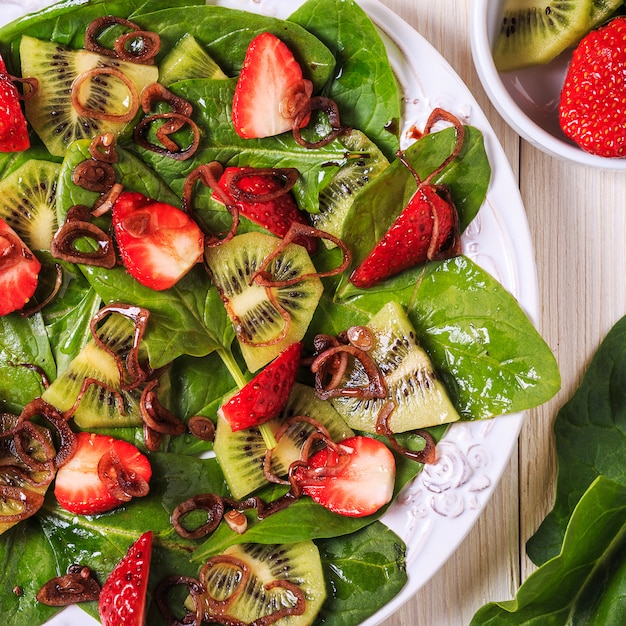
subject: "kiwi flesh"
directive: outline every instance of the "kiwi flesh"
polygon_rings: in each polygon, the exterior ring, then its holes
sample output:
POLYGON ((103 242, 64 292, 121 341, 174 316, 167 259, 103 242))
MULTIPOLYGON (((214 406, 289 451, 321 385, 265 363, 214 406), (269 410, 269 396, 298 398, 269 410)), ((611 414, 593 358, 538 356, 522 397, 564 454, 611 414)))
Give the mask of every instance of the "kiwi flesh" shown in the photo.
MULTIPOLYGON (((376 423, 381 410, 387 402, 394 401, 396 408, 389 421, 390 430, 397 433, 439 425, 456 421, 460 418, 435 370, 426 352, 417 344, 415 332, 405 312, 397 302, 391 300, 366 324, 375 337, 375 344, 370 354, 382 373, 388 389, 386 398, 377 399, 360 399, 349 396, 340 396, 331 400, 335 408, 352 429, 376 433, 376 423)), ((356 359, 347 373, 343 384, 347 387, 362 387, 366 382, 365 371, 356 359)))
MULTIPOLYGON (((13 437, 3 437, 2 433, 7 432, 17 424, 19 417, 6 413, 0 413, 0 484, 21 489, 26 492, 30 491, 43 496, 47 490, 46 472, 34 471, 25 464, 16 453, 13 437), (45 483, 40 485, 34 483, 40 483, 45 483)), ((3 518, 20 513, 24 510, 16 501, 0 498, 0 535, 19 522, 4 522, 3 518)), ((29 438, 27 445, 29 452, 34 459, 43 462, 46 458, 41 442, 34 438, 29 438)), ((37 426, 40 432, 49 445, 53 446, 52 438, 48 429, 37 426)))
MULTIPOLYGON (((72 104, 71 94, 73 81, 85 72, 97 68, 112 68, 120 71, 134 84, 138 95, 149 84, 158 81, 158 67, 127 62, 85 50, 73 50, 56 43, 43 41, 29 36, 23 36, 20 45, 22 77, 38 79, 38 87, 33 96, 26 100, 25 109, 27 119, 52 155, 63 156, 67 148, 74 140, 84 138, 91 139, 98 135, 111 132, 118 136, 128 124, 124 122, 99 119, 78 114, 72 104)), ((101 74, 90 81, 86 81, 81 88, 81 100, 91 110, 106 114, 120 115, 127 113, 130 102, 129 88, 120 79, 109 74, 101 74)))
MULTIPOLYGON (((254 372, 271 361, 291 344, 300 341, 306 332, 322 293, 323 287, 321 280, 315 276, 310 276, 293 285, 267 288, 250 282, 253 275, 267 257, 281 245, 281 239, 256 231, 235 236, 229 241, 207 249, 205 259, 212 279, 226 305, 231 320, 237 332, 243 357, 250 372, 254 372), (286 321, 281 314, 280 307, 289 314, 290 320, 286 333, 284 333, 286 321)), ((290 244, 266 267, 273 281, 282 281, 305 275, 315 274, 316 270, 305 249, 297 244, 290 244)))
MULTIPOLYGON (((141 394, 141 387, 129 391, 120 389, 120 375, 116 359, 110 352, 102 348, 95 341, 89 340, 64 371, 50 384, 41 397, 62 412, 68 411, 74 404, 86 379, 91 378, 103 383, 90 385, 82 397, 73 416, 74 423, 82 429, 126 427, 142 425, 142 421, 139 405, 141 394)), ((131 321, 120 315, 110 315, 98 330, 99 339, 119 357, 123 357, 133 339, 133 326, 131 321)))
POLYGON ((163 59, 159 65, 159 82, 166 86, 180 80, 199 78, 216 79, 224 79, 228 78, 217 64, 191 34, 187 33, 180 39, 163 59))
POLYGON ((600 25, 612 15, 619 7, 623 5, 623 0, 593 0, 589 28, 594 28, 600 25))
MULTIPOLYGON (((346 161, 319 194, 319 212, 309 214, 310 222, 318 229, 340 238, 342 233, 345 220, 357 194, 389 165, 388 161, 379 148, 360 131, 352 130, 340 136, 339 140, 350 154, 346 161)), ((324 238, 325 244, 329 247, 336 245, 324 238)))
POLYGON ((57 181, 61 165, 48 161, 30 159, 0 182, 0 215, 16 232, 31 250, 48 250, 53 236, 57 229, 56 203, 57 181))
POLYGON ((593 0, 506 0, 503 6, 500 27, 493 49, 494 62, 499 71, 509 71, 529 66, 547 63, 571 46, 575 45, 590 28, 593 5, 593 0))
MULTIPOLYGON (((287 588, 278 586, 268 589, 268 585, 274 581, 287 581, 301 589, 307 602, 303 615, 291 615, 276 622, 285 626, 307 626, 313 623, 326 597, 326 588, 319 551, 312 541, 289 544, 257 544, 247 543, 230 546, 223 554, 243 562, 249 567, 249 576, 246 584, 241 583, 240 568, 227 561, 215 563, 200 575, 207 592, 200 597, 204 607, 208 606, 207 598, 219 601, 234 597, 233 601, 229 603, 227 612, 230 617, 246 624, 254 623, 286 607, 294 606, 295 598, 287 588)), ((218 618, 205 608, 204 620, 208 623, 214 623, 218 618)))
MULTIPOLYGON (((263 470, 264 459, 267 447, 258 427, 233 432, 225 418, 219 416, 214 443, 214 450, 232 495, 239 500, 267 484, 263 470)), ((329 402, 318 399, 313 388, 300 383, 296 383, 280 416, 266 423, 275 435, 284 422, 295 416, 308 416, 319 422, 327 428, 334 441, 340 441, 354 434, 335 410, 329 402)), ((312 424, 298 421, 289 426, 279 440, 272 453, 272 470, 277 476, 286 477, 290 463, 300 458, 300 452, 307 438, 315 430, 312 424)))

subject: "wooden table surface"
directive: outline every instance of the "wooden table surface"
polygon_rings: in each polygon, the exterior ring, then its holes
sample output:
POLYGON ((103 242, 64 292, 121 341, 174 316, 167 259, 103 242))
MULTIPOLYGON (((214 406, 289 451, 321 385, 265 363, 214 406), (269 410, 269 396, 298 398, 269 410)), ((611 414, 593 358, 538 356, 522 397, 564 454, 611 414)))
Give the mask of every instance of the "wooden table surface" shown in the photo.
POLYGON ((626 312, 624 273, 626 266, 625 244, 626 178, 624 173, 596 170, 558 160, 539 151, 520 138, 503 120, 490 103, 482 87, 472 61, 469 36, 472 0, 438 0, 434 2, 415 0, 380 0, 422 34, 450 63, 475 96, 498 136, 518 180, 532 235, 536 258, 540 307, 539 330, 555 354, 562 375, 562 388, 555 398, 541 407, 528 412, 516 449, 498 487, 476 525, 451 559, 401 610, 384 622, 384 626, 465 626, 470 622, 476 610, 486 602, 513 598, 519 585, 534 568, 525 553, 525 544, 552 506, 556 467, 550 428, 558 410, 576 389, 590 359, 607 332, 626 312))

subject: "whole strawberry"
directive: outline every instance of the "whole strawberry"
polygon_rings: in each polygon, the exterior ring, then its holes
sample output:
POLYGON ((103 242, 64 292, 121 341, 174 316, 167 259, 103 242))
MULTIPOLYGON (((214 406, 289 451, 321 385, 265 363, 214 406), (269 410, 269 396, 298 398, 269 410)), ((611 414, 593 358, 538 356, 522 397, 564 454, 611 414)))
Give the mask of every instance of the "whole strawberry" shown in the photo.
POLYGON ((587 152, 604 157, 626 157, 626 17, 617 17, 603 27, 586 35, 575 49, 561 94, 559 109, 560 125, 565 134, 587 152))

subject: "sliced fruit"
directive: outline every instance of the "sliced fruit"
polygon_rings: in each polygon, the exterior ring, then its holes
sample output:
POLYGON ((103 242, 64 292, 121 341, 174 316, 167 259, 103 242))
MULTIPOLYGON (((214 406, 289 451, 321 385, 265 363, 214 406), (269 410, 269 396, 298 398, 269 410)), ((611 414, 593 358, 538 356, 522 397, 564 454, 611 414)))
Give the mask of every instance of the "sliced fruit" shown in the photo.
POLYGON ((449 241, 456 236, 456 227, 458 220, 456 209, 450 201, 441 197, 433 185, 420 186, 395 221, 367 256, 350 276, 350 281, 359 288, 369 288, 410 268, 427 261, 431 251, 437 252, 446 248, 449 241))
POLYGON ((279 415, 286 403, 296 378, 303 345, 299 342, 289 346, 219 409, 218 414, 225 418, 234 432, 260 425, 279 415))
POLYGON ((306 604, 302 614, 293 614, 277 622, 297 626, 306 626, 313 623, 326 597, 326 588, 318 548, 309 541, 286 545, 239 544, 227 548, 224 553, 225 559, 219 556, 207 562, 200 572, 200 581, 207 590, 200 598, 205 608, 204 618, 207 623, 221 622, 220 618, 211 607, 222 601, 227 605, 226 613, 231 620, 226 623, 261 623, 274 623, 263 619, 283 609, 296 607, 298 599, 295 592, 302 594, 306 604), (242 582, 242 564, 249 572, 246 583, 242 582))
MULTIPOLYGON (((252 373, 267 364, 291 344, 302 340, 310 322, 323 290, 321 280, 315 276, 309 276, 296 283, 283 286, 266 287, 250 280, 265 259, 281 245, 281 241, 273 236, 257 232, 241 234, 226 243, 206 249, 205 257, 209 272, 215 285, 219 291, 235 328, 247 367, 252 373)), ((299 245, 289 244, 270 263, 267 269, 272 281, 278 282, 316 273, 315 268, 305 249, 299 245)))
MULTIPOLYGON (((293 222, 305 224, 309 223, 304 213, 299 210, 292 194, 288 192, 268 201, 256 202, 235 199, 229 187, 227 182, 232 175, 241 172, 250 172, 250 175, 243 176, 237 183, 237 187, 248 194, 265 195, 275 192, 283 186, 282 182, 278 176, 254 174, 254 168, 241 168, 231 167, 225 169, 218 183, 223 191, 227 194, 232 203, 237 205, 240 214, 275 235, 284 238, 293 222)), ((317 239, 308 237, 295 241, 304 246, 309 254, 314 254, 317 250, 317 239)), ((219 200, 219 196, 213 193, 213 198, 219 200)))
POLYGON ((158 67, 126 62, 85 50, 71 50, 57 43, 38 40, 29 36, 23 36, 20 45, 20 53, 23 78, 37 78, 39 85, 37 91, 26 102, 26 117, 52 155, 62 156, 74 139, 90 138, 109 132, 118 135, 125 127, 139 105, 138 96, 146 85, 158 81, 158 67), (72 101, 72 90, 82 105, 88 104, 89 115, 77 110, 72 101), (96 68, 100 74, 90 81, 86 72, 93 72, 96 68), (112 115, 114 119, 106 119, 112 115))
POLYGON ((23 308, 34 294, 38 284, 38 280, 41 264, 32 252, 25 244, 17 234, 4 220, 0 218, 0 291, 3 295, 0 301, 0 316, 6 315, 23 308))
POLYGON ((153 536, 152 531, 147 531, 138 538, 131 546, 126 554, 109 575, 102 587, 98 604, 99 615, 103 626, 145 626, 146 620, 146 600, 152 553, 152 546, 153 536))
MULTIPOLYGON (((267 447, 259 428, 252 428, 233 432, 224 417, 219 417, 215 436, 214 449, 232 495, 239 500, 267 483, 263 469, 264 460, 267 447)), ((291 417, 302 416, 312 418, 326 428, 334 441, 340 441, 354 434, 329 402, 318 399, 313 388, 296 382, 290 395, 279 417, 266 423, 275 435, 291 417)), ((291 463, 299 459, 301 450, 309 435, 315 431, 315 426, 305 421, 297 420, 287 427, 272 452, 272 472, 278 476, 285 477, 291 463)))
MULTIPOLYGON (((434 368, 426 352, 417 344, 415 332, 405 312, 397 302, 391 301, 378 312, 367 325, 375 336, 375 345, 369 353, 383 374, 388 390, 386 398, 377 399, 362 399, 346 396, 340 396, 331 400, 333 405, 351 428, 372 433, 376 433, 376 425, 381 409, 391 400, 397 405, 389 421, 391 431, 397 433, 453 422, 460 418, 434 368)), ((368 382, 363 367, 356 359, 346 375, 345 387, 362 387, 368 382)))
POLYGON ((0 182, 0 217, 8 223, 32 250, 49 250, 52 238, 57 229, 56 203, 57 183, 60 167, 57 163, 42 160, 30 159, 0 182))
POLYGON ((617 9, 623 5, 623 0, 592 0, 592 5, 589 28, 590 30, 600 25, 612 15, 617 9))
MULTIPOLYGON (((341 142, 349 153, 349 157, 327 185, 319 193, 319 212, 310 214, 309 218, 313 226, 336 237, 341 238, 344 224, 347 214, 357 195, 369 182, 378 176, 388 165, 388 161, 379 148, 360 131, 352 130, 339 136, 337 140, 341 142)), ((336 245, 325 238, 324 243, 330 248, 336 245)))
POLYGON ((54 493, 61 507, 73 513, 85 515, 93 515, 105 512, 117 507, 131 498, 121 499, 114 494, 100 477, 98 466, 103 457, 112 451, 117 455, 127 475, 133 480, 139 479, 148 484, 152 473, 149 461, 133 444, 108 436, 80 431, 77 435, 77 450, 70 460, 57 471, 54 493))
POLYGON ((30 140, 28 134, 28 126, 21 107, 19 92, 7 72, 4 60, 0 57, 0 152, 19 152, 30 148, 30 140))
MULTIPOLYGON (((43 503, 45 494, 53 476, 45 471, 35 471, 27 466, 19 457, 16 452, 13 436, 2 436, 16 426, 19 417, 6 413, 0 413, 0 535, 23 519, 34 514, 43 503), (28 509, 24 503, 28 501, 28 509)), ((33 437, 29 437, 26 446, 31 456, 39 462, 46 462, 47 456, 40 440, 33 437)), ((46 443, 52 447, 53 441, 50 432, 45 428, 37 427, 46 443)))
POLYGON ((385 444, 378 440, 364 436, 355 436, 341 442, 338 447, 340 451, 326 447, 309 458, 308 468, 298 467, 294 475, 302 488, 302 493, 309 496, 317 503, 338 514, 351 517, 361 517, 373 514, 390 501, 393 495, 395 476, 395 458, 385 444), (324 469, 328 469, 328 474, 324 474, 324 469))
POLYGON ((143 285, 155 290, 162 290, 172 287, 193 267, 202 259, 204 248, 204 235, 196 223, 183 211, 168 204, 150 199, 137 192, 123 192, 113 206, 112 221, 116 239, 124 265, 129 274, 143 285))
POLYGON ((302 70, 287 45, 274 35, 268 32, 264 32, 255 37, 249 45, 237 83, 232 108, 232 117, 235 130, 243 138, 260 138, 278 135, 291 130, 294 118, 311 96, 313 87, 311 82, 303 78, 302 70))
POLYGON ((574 51, 562 89, 559 104, 559 121, 564 134, 586 151, 592 154, 608 158, 622 158, 626 156, 626 102, 624 98, 626 87, 626 52, 624 46, 626 35, 626 17, 617 17, 602 27, 586 35, 574 51))
MULTIPOLYGON (((139 402, 141 394, 141 387, 130 391, 121 389, 120 374, 115 357, 91 340, 81 350, 68 366, 50 385, 41 396, 63 413, 68 412, 75 404, 80 396, 80 400, 72 417, 78 427, 85 429, 138 426, 142 424, 139 402), (90 379, 98 382, 87 387, 82 396, 80 395, 85 381, 90 379)), ((102 342, 118 354, 117 345, 132 345, 133 329, 131 321, 119 315, 111 315, 100 327, 98 333, 102 342)))
POLYGON ((502 10, 501 26, 493 48, 494 63, 499 71, 508 71, 534 65, 547 63, 569 47, 574 46, 590 27, 591 14, 593 6, 592 0, 523 0, 505 0, 502 10))
POLYGON ((228 78, 206 51, 191 34, 187 33, 180 39, 163 59, 159 65, 159 82, 167 86, 179 80, 198 78, 219 79, 224 79, 228 78))

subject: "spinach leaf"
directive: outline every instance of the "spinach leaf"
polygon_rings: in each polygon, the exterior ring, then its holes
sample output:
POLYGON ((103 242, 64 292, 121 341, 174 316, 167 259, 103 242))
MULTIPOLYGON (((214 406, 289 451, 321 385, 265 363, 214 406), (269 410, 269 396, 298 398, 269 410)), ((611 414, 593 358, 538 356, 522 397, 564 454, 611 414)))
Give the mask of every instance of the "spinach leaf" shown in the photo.
POLYGON ((463 256, 441 262, 433 262, 406 272, 396 278, 367 290, 350 289, 345 300, 332 302, 323 298, 312 324, 312 332, 330 332, 352 319, 354 323, 364 323, 392 298, 406 307, 420 343, 428 353, 463 419, 480 419, 523 410, 541 404, 554 395, 560 386, 560 374, 553 354, 515 299, 489 274, 468 258, 463 256))
POLYGON ((527 546, 528 555, 535 563, 540 564, 557 554, 563 540, 568 521, 576 504, 596 477, 602 475, 626 486, 626 316, 616 323, 604 339, 590 363, 579 387, 568 402, 560 409, 554 424, 555 443, 558 457, 558 470, 555 502, 553 508, 527 546))
POLYGON ((315 624, 323 624, 327 626, 352 626, 360 624, 388 602, 403 588, 407 581, 405 555, 405 545, 399 537, 380 522, 376 522, 346 537, 321 540, 317 542, 326 576, 329 595, 315 624))
POLYGON ((50 380, 54 380, 56 370, 54 360, 41 314, 36 314, 27 318, 15 314, 0 316, 0 411, 19 413, 26 404, 43 392, 43 387, 41 374, 24 365, 37 364, 50 380))
POLYGON ((353 128, 359 128, 379 146, 387 158, 392 159, 399 147, 398 132, 401 114, 401 93, 389 61, 384 44, 369 16, 353 0, 309 0, 289 17, 289 21, 296 22, 318 37, 333 53, 337 63, 334 79, 327 87, 325 94, 336 102, 340 110, 342 123, 353 128))
MULTIPOLYGON (((144 150, 140 150, 142 158, 171 183, 173 189, 180 195, 186 176, 198 166, 213 161, 218 161, 224 166, 269 167, 295 167, 299 173, 299 180, 294 190, 301 209, 317 213, 319 191, 346 160, 346 148, 337 140, 323 148, 311 150, 297 144, 290 133, 259 139, 243 139, 235 132, 231 118, 231 104, 233 99, 236 80, 221 80, 195 79, 177 82, 169 87, 172 92, 195 104, 194 119, 205 133, 200 149, 192 158, 181 162, 144 150)), ((197 185, 194 195, 194 207, 204 209, 211 207, 209 200, 211 192, 197 185)))
POLYGON ((599 625, 624 624, 626 619, 626 606, 624 591, 626 587, 626 562, 623 557, 626 546, 626 486, 599 475, 585 492, 574 509, 565 533, 562 547, 556 556, 547 561, 522 584, 514 600, 487 604, 478 611, 471 622, 471 626, 502 626, 528 624, 550 624, 555 626, 573 624, 599 625))
POLYGON ((244 59, 247 48, 253 38, 263 32, 271 32, 285 42, 300 64, 304 76, 313 82, 316 92, 331 78, 335 62, 332 54, 320 40, 297 24, 274 18, 223 7, 211 6, 186 7, 184 12, 177 9, 165 9, 151 13, 142 12, 137 18, 143 28, 159 33, 163 49, 168 51, 184 34, 191 33, 227 75, 232 76, 238 74, 244 59))
POLYGON ((36 601, 35 597, 37 592, 46 581, 59 574, 56 560, 38 521, 32 518, 22 522, 0 535, 0 587, 4 591, 0 595, 0 613, 4 623, 14 626, 31 626, 42 623, 52 618, 59 609, 46 606, 36 601), (16 587, 20 592, 15 592, 16 587))

